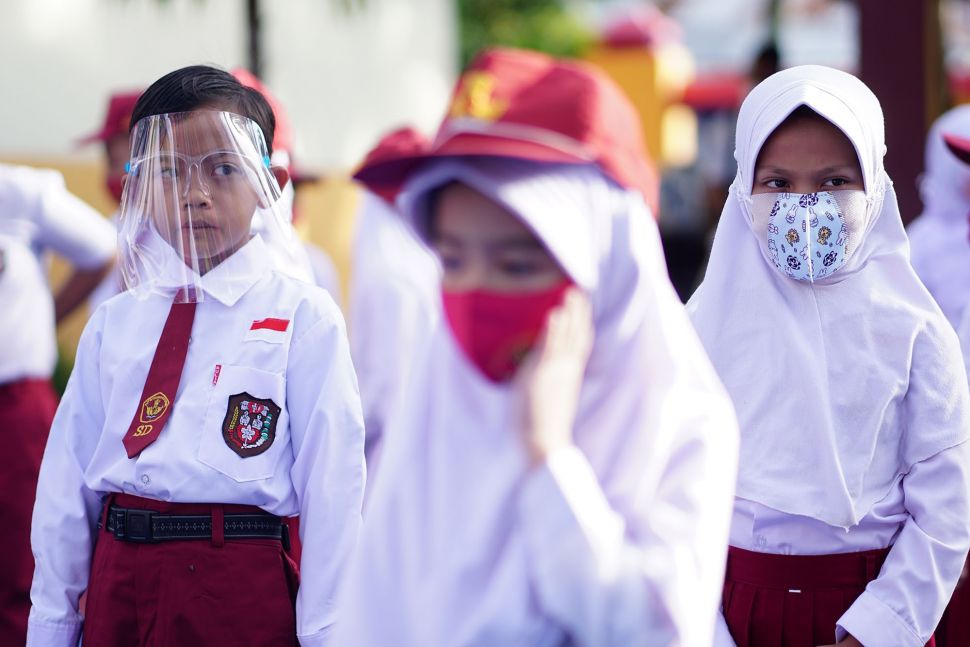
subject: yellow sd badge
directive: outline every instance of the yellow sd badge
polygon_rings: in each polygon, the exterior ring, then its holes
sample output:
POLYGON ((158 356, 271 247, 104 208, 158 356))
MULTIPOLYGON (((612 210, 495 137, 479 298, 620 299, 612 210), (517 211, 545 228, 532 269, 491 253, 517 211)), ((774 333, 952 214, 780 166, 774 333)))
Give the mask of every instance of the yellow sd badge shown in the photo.
POLYGON ((159 417, 163 415, 170 405, 170 401, 165 394, 158 392, 148 397, 143 403, 140 415, 140 422, 145 423, 150 423, 156 421, 159 417))

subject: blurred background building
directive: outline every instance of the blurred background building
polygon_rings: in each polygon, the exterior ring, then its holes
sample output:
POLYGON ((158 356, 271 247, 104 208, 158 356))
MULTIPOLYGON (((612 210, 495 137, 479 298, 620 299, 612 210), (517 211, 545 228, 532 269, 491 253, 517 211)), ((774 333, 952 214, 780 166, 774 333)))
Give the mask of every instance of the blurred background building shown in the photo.
MULTIPOLYGON (((4 101, 0 102, 0 161, 52 167, 63 171, 71 190, 107 214, 113 208, 102 184, 102 149, 76 146, 79 137, 99 128, 110 93, 143 87, 166 72, 186 64, 210 63, 229 68, 244 66, 255 72, 287 108, 295 135, 294 156, 299 167, 319 178, 300 189, 301 233, 331 254, 346 284, 358 191, 347 177, 380 135, 403 124, 431 133, 448 104, 450 89, 462 65, 480 48, 493 44, 520 46, 594 61, 622 85, 641 112, 647 145, 662 175, 660 221, 672 276, 683 297, 692 291, 706 258, 707 242, 733 175, 733 128, 737 107, 751 85, 778 68, 805 63, 831 65, 860 75, 879 95, 887 115, 889 166, 906 220, 920 212, 916 184, 926 129, 936 116, 954 102, 970 101, 970 2, 963 0, 70 0, 3 0, 0 40, 4 101)), ((60 342, 68 358, 86 314, 82 312, 60 329, 60 342)))

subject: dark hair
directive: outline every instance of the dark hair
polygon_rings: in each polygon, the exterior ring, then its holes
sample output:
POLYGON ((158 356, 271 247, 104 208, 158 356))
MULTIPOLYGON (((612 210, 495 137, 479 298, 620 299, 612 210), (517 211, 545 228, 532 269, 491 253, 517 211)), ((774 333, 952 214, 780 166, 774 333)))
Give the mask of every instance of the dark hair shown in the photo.
POLYGON ((264 96, 259 92, 242 84, 228 72, 211 66, 193 65, 170 72, 151 84, 139 98, 133 111, 131 119, 132 129, 143 117, 176 112, 185 112, 207 107, 218 107, 253 120, 262 130, 268 152, 272 155, 272 145, 276 124, 274 113, 264 96))

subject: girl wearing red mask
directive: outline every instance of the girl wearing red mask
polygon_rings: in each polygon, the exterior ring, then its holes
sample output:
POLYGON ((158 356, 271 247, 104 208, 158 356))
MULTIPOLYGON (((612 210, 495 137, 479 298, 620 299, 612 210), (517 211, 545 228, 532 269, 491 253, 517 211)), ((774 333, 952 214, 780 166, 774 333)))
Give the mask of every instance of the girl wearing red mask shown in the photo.
MULTIPOLYGON (((435 138, 438 147, 459 128, 476 129, 477 153, 414 156, 399 203, 406 219, 439 256, 443 268, 441 325, 432 332, 428 355, 421 357, 401 406, 390 419, 359 548, 345 585, 335 643, 352 645, 710 645, 722 576, 737 438, 732 409, 697 341, 665 273, 656 227, 641 192, 623 186, 605 162, 560 163, 509 152, 509 140, 569 144, 567 118, 555 130, 535 124, 455 116, 454 110, 435 138)), ((545 105, 568 115, 577 105, 606 104, 616 126, 626 127, 630 108, 590 69, 541 59, 547 68, 526 81, 535 55, 499 51, 486 56, 464 78, 491 92, 491 107, 512 115, 539 88, 546 88, 545 105), (517 71, 515 84, 499 73, 517 71)))

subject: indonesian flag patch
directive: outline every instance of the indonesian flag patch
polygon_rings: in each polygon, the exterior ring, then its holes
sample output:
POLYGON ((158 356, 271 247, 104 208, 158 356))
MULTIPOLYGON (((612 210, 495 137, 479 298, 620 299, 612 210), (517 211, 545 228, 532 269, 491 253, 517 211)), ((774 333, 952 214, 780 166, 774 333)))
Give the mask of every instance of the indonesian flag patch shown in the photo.
POLYGON ((271 400, 255 398, 246 392, 229 396, 227 411, 222 427, 224 440, 229 447, 242 458, 246 458, 259 455, 269 449, 275 439, 277 423, 282 409, 271 400))
POLYGON ((268 317, 263 319, 252 321, 243 341, 250 341, 257 340, 272 343, 283 343, 287 338, 287 332, 290 327, 290 319, 285 319, 268 317))

